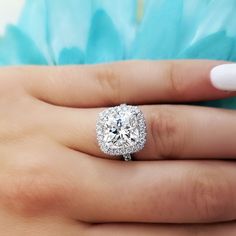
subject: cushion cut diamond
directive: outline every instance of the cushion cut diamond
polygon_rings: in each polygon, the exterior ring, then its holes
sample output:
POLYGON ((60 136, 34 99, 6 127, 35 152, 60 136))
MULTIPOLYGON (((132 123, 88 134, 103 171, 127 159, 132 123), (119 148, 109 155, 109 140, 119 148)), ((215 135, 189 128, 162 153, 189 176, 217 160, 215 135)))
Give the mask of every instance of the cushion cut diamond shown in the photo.
POLYGON ((109 108, 100 114, 99 119, 97 123, 97 135, 99 144, 103 152, 112 155, 124 155, 124 154, 136 152, 142 149, 146 140, 146 130, 145 121, 142 113, 137 107, 125 105, 121 105, 113 108, 109 108))
POLYGON ((131 112, 127 112, 121 111, 122 112, 118 112, 111 114, 104 126, 104 142, 106 142, 110 148, 122 147, 124 146, 126 147, 133 146, 138 142, 139 136, 138 123, 137 116, 132 114, 131 112))

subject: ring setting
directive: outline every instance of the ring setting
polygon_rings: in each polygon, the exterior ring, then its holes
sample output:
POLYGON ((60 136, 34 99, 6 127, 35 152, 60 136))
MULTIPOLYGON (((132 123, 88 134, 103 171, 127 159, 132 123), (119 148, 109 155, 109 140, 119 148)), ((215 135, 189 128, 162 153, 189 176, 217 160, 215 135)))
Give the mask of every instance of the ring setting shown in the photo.
POLYGON ((146 134, 147 136, 146 128, 146 124, 144 116, 141 110, 136 106, 122 104, 122 105, 109 108, 99 113, 96 126, 97 139, 101 150, 106 154, 114 156, 118 156, 122 155, 125 161, 131 161, 131 154, 140 151, 144 146, 146 142, 146 134))

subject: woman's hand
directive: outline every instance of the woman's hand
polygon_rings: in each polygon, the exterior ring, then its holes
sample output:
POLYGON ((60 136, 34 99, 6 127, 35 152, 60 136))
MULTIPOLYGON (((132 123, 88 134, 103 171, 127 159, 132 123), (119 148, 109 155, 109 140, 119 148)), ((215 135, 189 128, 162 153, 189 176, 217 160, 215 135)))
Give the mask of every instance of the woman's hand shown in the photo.
POLYGON ((0 159, 1 166, 0 177, 0 233, 7 236, 14 235, 76 236, 111 235, 159 235, 192 236, 199 232, 203 235, 224 235, 230 236, 236 234, 236 225, 233 221, 236 217, 236 163, 227 160, 236 158, 236 111, 183 105, 146 105, 148 104, 189 102, 223 98, 232 96, 236 93, 217 90, 212 85, 209 77, 212 67, 222 63, 213 61, 188 61, 144 62, 140 61, 91 66, 57 67, 33 67, 1 68, 0 73, 0 159), (112 161, 100 151, 96 139, 95 126, 98 113, 106 106, 113 106, 121 103, 138 104, 145 115, 148 133, 146 146, 142 151, 134 155, 135 162, 112 161), (182 223, 179 225, 144 224, 143 223, 182 223), (216 223, 207 225, 185 225, 189 223, 216 223))

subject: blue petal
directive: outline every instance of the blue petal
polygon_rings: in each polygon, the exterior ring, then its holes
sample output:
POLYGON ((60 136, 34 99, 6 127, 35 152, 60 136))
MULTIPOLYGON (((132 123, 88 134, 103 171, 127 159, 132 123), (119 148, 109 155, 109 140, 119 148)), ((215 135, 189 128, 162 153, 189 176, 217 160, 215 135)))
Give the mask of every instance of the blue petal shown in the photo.
POLYGON ((236 63, 236 37, 234 37, 234 46, 229 56, 229 61, 235 61, 236 63))
MULTIPOLYGON (((196 32, 198 32, 199 27, 203 18, 206 17, 205 14, 205 9, 209 7, 208 6, 211 1, 212 0, 183 0, 183 6, 181 15, 181 19, 180 24, 176 27, 178 27, 178 37, 177 35, 178 43, 178 48, 174 57, 181 51, 184 49, 189 47, 195 37, 196 32)), ((163 24, 165 23, 164 21, 163 24)))
POLYGON ((82 0, 36 0, 38 1, 27 0, 19 25, 36 43, 42 50, 52 64, 58 63, 60 53, 63 48, 77 47, 83 51, 86 47, 92 12, 92 1, 90 0, 86 1, 82 0))
POLYGON ((83 64, 84 62, 84 55, 82 51, 75 47, 71 47, 73 48, 64 48, 61 52, 59 56, 58 63, 60 65, 79 64, 83 64))
POLYGON ((18 27, 19 27, 21 31, 28 35, 34 42, 44 55, 47 58, 48 64, 53 64, 55 63, 54 56, 51 49, 50 29, 48 23, 48 11, 45 0, 38 0, 36 1, 26 0, 25 5, 18 23, 18 27))
POLYGON ((163 58, 169 58, 173 57, 178 46, 178 35, 179 25, 181 20, 183 5, 183 0, 169 1, 160 1, 150 0, 148 3, 147 8, 145 12, 144 18, 137 36, 130 53, 130 58, 156 59, 163 58))
POLYGON ((6 28, 6 32, 4 37, 0 39, 0 65, 15 65, 28 64, 45 65, 47 64, 47 60, 45 58, 41 53, 33 41, 25 34, 19 29, 14 26, 10 25, 6 28))
POLYGON ((94 0, 93 3, 93 8, 95 13, 98 9, 103 9, 108 15, 111 19, 115 27, 119 32, 121 38, 125 47, 128 48, 133 41, 135 37, 137 25, 137 11, 138 3, 137 5, 138 0, 116 0, 118 1, 110 0, 94 0))
POLYGON ((87 47, 86 54, 86 58, 85 63, 94 63, 107 62, 119 60, 123 60, 124 50, 123 45, 121 41, 120 36, 115 28, 114 24, 104 10, 97 10, 92 20, 91 25, 87 47))
POLYGON ((195 42, 214 33, 218 32, 225 31, 227 35, 231 36, 235 36, 236 34, 236 26, 235 28, 236 20, 235 14, 236 10, 236 1, 234 0, 211 0, 205 9, 200 19, 199 19, 197 31, 193 42, 195 42))
POLYGON ((229 58, 234 47, 234 39, 227 37, 226 33, 223 31, 224 32, 219 32, 211 35, 203 39, 196 43, 186 50, 181 54, 180 54, 179 58, 183 58, 202 59, 210 59, 225 60, 229 60, 229 58))

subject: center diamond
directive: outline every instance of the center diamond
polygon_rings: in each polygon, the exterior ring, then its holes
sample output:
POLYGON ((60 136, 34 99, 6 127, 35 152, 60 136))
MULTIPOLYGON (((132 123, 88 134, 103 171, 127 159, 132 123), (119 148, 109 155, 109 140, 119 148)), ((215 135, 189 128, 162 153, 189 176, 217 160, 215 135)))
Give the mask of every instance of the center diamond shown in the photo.
POLYGON ((107 116, 107 121, 104 126, 104 137, 103 141, 107 143, 107 145, 111 148, 123 147, 127 147, 134 146, 138 141, 139 137, 139 133, 137 116, 133 114, 129 111, 125 112, 126 111, 114 111, 108 118, 107 116))
POLYGON ((109 108, 99 114, 99 118, 97 122, 97 136, 99 145, 102 151, 108 154, 113 155, 122 155, 136 152, 142 149, 146 140, 146 127, 144 117, 142 113, 138 108, 139 107, 124 105, 109 108))

